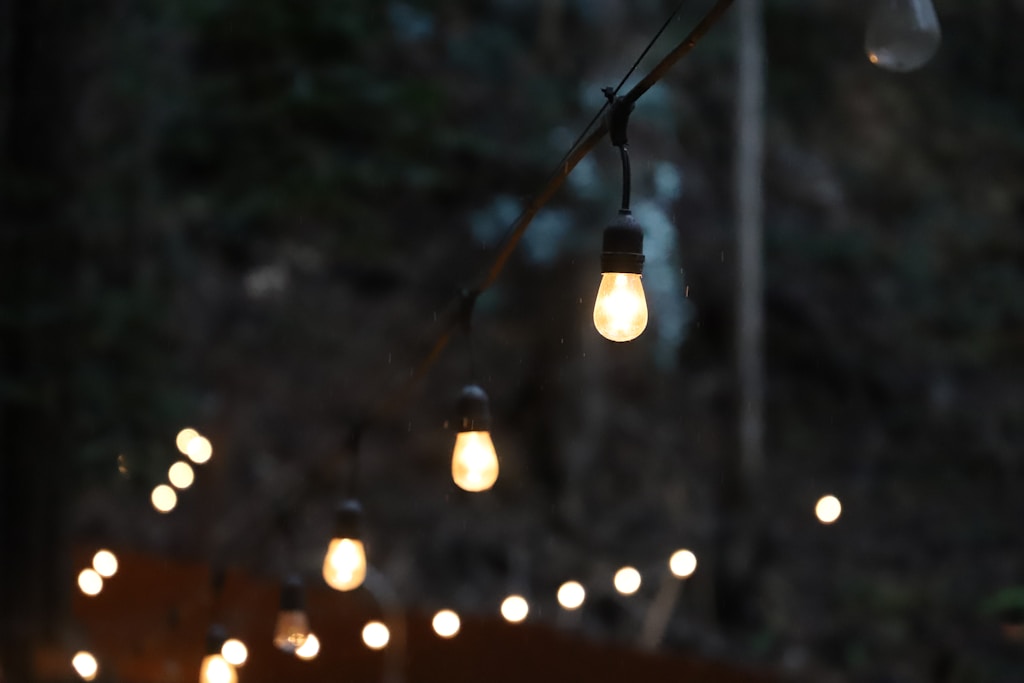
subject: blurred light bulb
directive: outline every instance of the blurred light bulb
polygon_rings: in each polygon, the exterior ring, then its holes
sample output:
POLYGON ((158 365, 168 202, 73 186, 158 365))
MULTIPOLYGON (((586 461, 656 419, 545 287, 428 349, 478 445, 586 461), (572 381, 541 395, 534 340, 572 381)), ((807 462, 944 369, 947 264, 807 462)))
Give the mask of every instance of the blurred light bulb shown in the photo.
POLYGON ((314 659, 318 655, 320 648, 320 643, 317 637, 314 633, 310 632, 304 642, 299 648, 295 650, 295 655, 299 658, 306 661, 314 659))
POLYGON ((386 647, 390 639, 390 633, 388 628, 382 623, 378 621, 373 621, 366 624, 362 631, 362 638, 365 645, 371 649, 380 650, 386 647))
POLYGON ((648 321, 648 310, 640 274, 607 272, 602 275, 593 314, 594 324, 600 334, 611 341, 626 342, 637 338, 646 328, 648 321))
POLYGON ((489 431, 467 431, 458 433, 453 451, 452 464, 452 474, 454 482, 462 489, 471 492, 483 491, 491 488, 497 480, 499 472, 499 465, 495 449, 489 431))
POLYGON ((522 596, 516 595, 510 595, 502 602, 501 609, 501 613, 504 618, 511 623, 517 623, 521 622, 528 616, 529 608, 528 602, 522 596))
POLYGON ((624 595, 631 595, 637 592, 641 585, 642 581, 640 573, 634 567, 626 566, 618 570, 614 576, 614 585, 617 591, 624 595))
POLYGON ((114 576, 118 570, 118 561, 115 555, 109 550, 103 549, 94 554, 92 563, 94 569, 102 578, 109 578, 114 576))
POLYGON ((670 570, 675 577, 680 578, 687 578, 693 574, 697 566, 697 559, 693 552, 682 548, 671 555, 669 563, 670 570))
POLYGON ((461 624, 459 616, 453 610, 441 610, 434 615, 432 622, 433 629, 437 635, 443 638, 452 638, 459 632, 461 624))
POLYGON ((933 57, 941 43, 941 28, 931 0, 877 0, 868 22, 865 40, 865 50, 870 61, 877 66, 896 72, 908 72, 921 67, 933 57))
POLYGON ((228 663, 236 667, 240 667, 244 665, 248 657, 248 650, 245 644, 239 639, 232 638, 225 641, 221 649, 221 654, 228 663))
POLYGON ((78 585, 83 594, 90 596, 98 595, 103 590, 103 579, 100 574, 90 567, 80 572, 77 579, 78 585))
POLYGON ((173 510, 177 503, 177 496, 173 488, 165 484, 161 484, 154 488, 151 495, 151 501, 153 506, 158 512, 167 513, 173 510))
POLYGON ((178 432, 176 439, 176 445, 178 449, 183 455, 187 455, 189 444, 195 438, 199 436, 199 433, 195 430, 191 428, 185 428, 178 432))
POLYGON ((178 489, 186 489, 192 485, 194 481, 194 470, 189 464, 183 461, 180 461, 173 464, 168 471, 168 477, 171 484, 178 489))
POLYGON ((76 672, 83 680, 92 681, 96 676, 98 672, 98 664, 96 659, 90 652, 84 651, 79 651, 72 657, 72 666, 76 672))
POLYGON ((366 571, 366 558, 363 543, 359 540, 347 538, 333 538, 330 543, 323 565, 323 577, 327 584, 335 590, 348 591, 359 587, 364 582, 366 571))
POLYGON ((840 501, 834 495, 826 495, 817 502, 815 509, 815 513, 820 522, 827 525, 833 523, 840 517, 842 509, 840 501))
POLYGON ((196 464, 203 464, 210 460, 212 456, 212 445, 209 440, 200 435, 197 435, 189 441, 185 454, 190 460, 196 464))
POLYGON ((294 653, 304 644, 308 637, 310 629, 308 617, 305 611, 301 580, 296 577, 291 577, 282 585, 280 608, 276 621, 273 642, 276 648, 288 653, 294 653))
POLYGON ((574 610, 579 608, 584 602, 586 594, 584 587, 579 582, 573 581, 569 581, 562 584, 558 590, 557 597, 559 603, 565 610, 574 610))
POLYGON ((234 667, 220 654, 207 654, 201 662, 199 683, 237 683, 238 679, 237 673, 234 667))

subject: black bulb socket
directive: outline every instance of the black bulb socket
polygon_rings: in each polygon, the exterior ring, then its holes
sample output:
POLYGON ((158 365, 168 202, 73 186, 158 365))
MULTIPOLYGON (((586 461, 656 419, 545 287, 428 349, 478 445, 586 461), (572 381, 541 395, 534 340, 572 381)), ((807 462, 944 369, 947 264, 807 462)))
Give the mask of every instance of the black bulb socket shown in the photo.
POLYGON ((220 654, 224 644, 227 639, 227 633, 224 627, 219 624, 213 624, 208 629, 206 639, 206 655, 211 655, 220 654))
POLYGON ((457 424, 459 432, 489 431, 491 427, 491 417, 489 405, 489 399, 485 391, 479 385, 468 385, 462 389, 457 402, 457 424))
POLYGON ((645 258, 643 251, 643 232, 641 227, 629 210, 620 210, 618 216, 604 231, 601 258, 601 273, 621 273, 642 274, 645 258))
POLYGON ((361 505, 357 500, 351 499, 340 502, 337 507, 335 521, 334 538, 358 540, 362 540, 362 519, 363 509, 361 505))
POLYGON ((283 612, 296 612, 305 610, 305 605, 302 580, 296 575, 290 575, 282 584, 280 602, 280 610, 283 612))

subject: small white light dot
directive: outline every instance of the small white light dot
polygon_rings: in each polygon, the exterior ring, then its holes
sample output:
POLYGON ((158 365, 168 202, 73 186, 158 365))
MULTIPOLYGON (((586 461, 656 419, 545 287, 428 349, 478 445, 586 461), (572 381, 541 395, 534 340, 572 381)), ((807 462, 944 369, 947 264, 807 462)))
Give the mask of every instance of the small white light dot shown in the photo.
POLYGON ((365 645, 371 649, 380 650, 386 647, 390 639, 390 633, 388 628, 382 623, 378 621, 372 621, 365 625, 362 632, 362 637, 365 645))
POLYGON ((154 508, 161 513, 167 513, 173 510, 177 503, 177 496, 173 488, 165 484, 161 484, 154 488, 151 495, 151 501, 154 508))
POLYGON ((116 557, 110 550, 102 549, 94 555, 92 563, 95 571, 103 578, 109 578, 113 576, 117 573, 119 565, 116 557))
POLYGON ((80 589, 85 595, 92 596, 98 595, 103 590, 103 579, 100 574, 91 568, 83 569, 79 574, 77 582, 80 589))
POLYGON ((304 643, 295 651, 295 655, 299 658, 306 661, 314 659, 318 655, 320 648, 320 643, 316 635, 311 632, 308 635, 304 643))
POLYGON ((529 612, 529 605, 525 598, 519 595, 510 595, 502 602, 501 609, 501 613, 504 618, 511 623, 519 623, 526 619, 529 612))
POLYGON ((815 513, 818 519, 821 523, 826 525, 834 523, 841 516, 842 507, 840 502, 834 495, 826 495, 817 502, 815 509, 815 513))
POLYGON ((669 563, 670 570, 675 577, 680 578, 687 578, 693 574, 697 566, 697 559, 694 553, 686 549, 681 549, 672 554, 669 563))
POLYGON ((222 647, 221 654, 228 663, 238 667, 243 666, 247 660, 248 656, 248 651, 246 645, 238 639, 233 638, 225 641, 222 647))
POLYGON ((168 471, 168 477, 170 482, 175 488, 182 489, 186 489, 191 486, 194 481, 194 469, 186 462, 180 461, 173 464, 168 471))
POLYGON ((452 638, 459 632, 461 624, 459 616, 453 610, 441 610, 435 614, 432 621, 432 625, 434 630, 437 635, 443 638, 452 638))
POLYGON ((617 591, 624 595, 631 595, 637 592, 641 586, 642 580, 640 573, 633 567, 627 566, 618 570, 614 577, 614 585, 617 591))
POLYGON ((94 656, 88 651, 79 651, 72 657, 72 666, 76 672, 83 680, 92 681, 96 676, 98 672, 98 663, 94 656))
POLYGON ((569 581, 562 584, 558 590, 557 597, 559 603, 565 610, 574 610, 579 608, 584 602, 586 593, 584 588, 579 582, 573 581, 569 581))

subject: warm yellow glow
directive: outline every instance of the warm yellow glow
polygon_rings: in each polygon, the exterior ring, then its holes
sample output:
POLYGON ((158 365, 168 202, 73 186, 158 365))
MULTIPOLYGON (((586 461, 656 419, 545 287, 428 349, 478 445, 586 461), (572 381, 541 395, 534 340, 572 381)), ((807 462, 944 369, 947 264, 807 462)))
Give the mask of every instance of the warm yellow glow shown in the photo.
POLYGON ((386 647, 390 639, 390 633, 388 628, 382 623, 378 621, 371 621, 365 625, 362 631, 362 638, 365 645, 371 649, 380 650, 386 647))
POLYGON ((103 590, 103 579, 100 574, 90 567, 81 571, 77 580, 79 588, 85 595, 92 596, 98 595, 103 590))
POLYGON ((624 595, 631 595, 637 592, 641 585, 642 581, 640 573, 633 567, 627 566, 619 569, 614 576, 614 585, 617 591, 624 595))
POLYGON ((301 659, 309 661, 317 657, 320 650, 320 643, 317 637, 314 633, 310 632, 302 646, 295 651, 295 655, 301 659))
POLYGON ((694 553, 686 549, 681 549, 672 554, 670 558, 669 565, 671 573, 678 578, 686 578, 692 575, 697 566, 697 559, 694 553))
POLYGON ((76 672, 83 680, 92 681, 96 676, 98 672, 98 664, 96 659, 90 652, 84 651, 79 651, 72 657, 72 665, 76 672))
POLYGON ((499 464, 490 434, 486 431, 458 432, 453 452, 452 465, 452 474, 454 482, 463 490, 477 492, 491 489, 499 475, 499 464))
POLYGON ((221 654, 228 663, 236 667, 240 667, 244 665, 248 657, 248 650, 246 646, 242 641, 233 638, 225 641, 221 649, 221 654))
POLYGON ((558 590, 557 597, 559 603, 565 610, 574 610, 579 608, 584 602, 586 594, 584 587, 579 582, 573 581, 569 581, 562 584, 558 590))
POLYGON ((151 495, 151 501, 154 508, 161 513, 167 513, 173 510, 177 503, 177 496, 173 488, 165 484, 161 484, 154 488, 151 495))
POLYGON ((508 621, 512 623, 518 623, 523 621, 527 616, 529 612, 529 604, 522 596, 516 595, 510 595, 502 602, 501 609, 502 616, 508 621))
POLYGON ((364 546, 360 540, 334 538, 330 543, 323 563, 323 577, 327 584, 336 590, 343 591, 348 591, 359 587, 365 579, 366 571, 366 559, 364 546))
POLYGON ((288 653, 296 653, 304 644, 309 636, 309 622, 306 613, 301 610, 284 610, 279 613, 276 621, 273 642, 276 647, 288 653))
POLYGON ((178 434, 176 438, 176 445, 179 451, 183 454, 187 454, 190 442, 200 434, 197 431, 191 428, 183 428, 178 434))
POLYGON ((109 550, 103 549, 95 554, 92 562, 94 570, 103 578, 109 578, 115 575, 118 570, 118 561, 115 555, 109 550))
POLYGON ((459 616, 453 610, 441 610, 434 615, 432 622, 433 629, 437 635, 443 638, 452 638, 459 632, 461 624, 459 616))
POLYGON ((175 462, 169 469, 168 474, 169 481, 175 488, 182 489, 186 489, 191 486, 194 481, 194 470, 189 464, 183 461, 175 462))
POLYGON ((237 683, 238 679, 237 673, 234 666, 227 662, 223 656, 219 654, 212 654, 206 656, 201 662, 199 683, 237 683))
POLYGON ((840 501, 834 495, 827 495, 818 500, 815 509, 816 516, 822 524, 832 524, 840 517, 842 509, 840 501))
POLYGON ((640 274, 603 273, 593 313, 594 324, 600 334, 611 341, 624 342, 637 338, 646 328, 648 321, 648 310, 640 274))
POLYGON ((190 460, 197 464, 203 464, 210 460, 212 453, 212 445, 209 440, 200 435, 196 435, 193 439, 190 440, 185 453, 190 460))

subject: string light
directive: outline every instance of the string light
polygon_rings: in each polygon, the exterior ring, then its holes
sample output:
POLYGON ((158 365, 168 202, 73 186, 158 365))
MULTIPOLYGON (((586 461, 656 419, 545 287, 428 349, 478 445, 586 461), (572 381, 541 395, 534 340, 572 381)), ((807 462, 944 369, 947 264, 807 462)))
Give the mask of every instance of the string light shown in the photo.
POLYGON ((186 489, 192 485, 194 481, 194 469, 186 462, 180 461, 171 465, 168 471, 168 478, 171 484, 178 489, 186 489))
POLYGON ((458 401, 459 426, 452 458, 452 474, 454 482, 462 489, 471 492, 477 492, 490 489, 498 478, 499 470, 498 458, 489 432, 491 421, 488 396, 480 386, 471 385, 463 388, 458 401))
POLYGON ((674 576, 681 579, 687 578, 693 574, 697 566, 697 559, 694 553, 686 549, 680 549, 673 553, 670 559, 669 564, 670 570, 674 576))
POLYGON ((300 659, 308 661, 316 658, 320 650, 320 644, 319 640, 315 634, 310 632, 304 642, 299 648, 295 650, 295 655, 300 659))
POLYGON ((228 663, 236 667, 242 667, 246 663, 248 656, 248 650, 246 645, 239 639, 232 638, 225 641, 221 648, 221 654, 228 663))
POLYGON ((206 653, 201 663, 200 670, 199 683, 237 683, 238 679, 237 672, 234 666, 226 660, 221 652, 227 640, 223 627, 216 625, 211 625, 207 633, 206 653))
POLYGON ((188 442, 187 448, 185 454, 194 464, 203 464, 209 461, 212 456, 213 451, 211 442, 206 438, 198 434, 188 442))
POLYGON ((560 605, 567 610, 575 610, 582 606, 586 596, 586 592, 583 586, 577 581, 567 581, 560 586, 557 593, 557 598, 560 605))
POLYGON ((941 29, 936 12, 931 0, 877 0, 868 21, 865 39, 865 50, 871 63, 888 70, 898 72, 908 72, 920 68, 935 55, 941 42, 941 29))
POLYGON ((78 576, 77 583, 82 593, 88 596, 94 596, 99 594, 103 588, 103 579, 100 574, 90 567, 82 570, 78 576))
POLYGON ((98 673, 98 663, 94 656, 88 651, 78 651, 72 658, 72 666, 78 675, 85 681, 91 681, 95 679, 98 673))
POLYGON ((111 578, 117 573, 119 565, 116 557, 110 550, 102 549, 94 554, 92 562, 93 569, 103 578, 111 578))
POLYGON ((337 510, 335 532, 325 555, 322 572, 325 582, 335 590, 348 591, 357 588, 363 583, 366 573, 366 559, 365 550, 361 537, 361 527, 362 507, 356 500, 348 500, 340 504, 337 510))
POLYGON ((273 641, 275 647, 287 653, 295 653, 303 646, 310 634, 310 629, 308 617, 305 611, 301 580, 296 576, 291 576, 284 583, 281 590, 280 607, 275 626, 273 641))
POLYGON ((529 611, 529 605, 525 598, 519 595, 510 595, 501 603, 501 614, 509 623, 519 623, 527 618, 529 611))
POLYGON ((176 507, 177 501, 177 495, 172 487, 162 483, 154 488, 151 495, 151 501, 153 506, 158 512, 167 513, 171 511, 176 507))
POLYGON ((829 525, 837 521, 841 514, 842 508, 840 501, 834 495, 826 495, 819 499, 815 507, 815 513, 818 519, 822 524, 829 525))
POLYGON ((362 638, 365 645, 369 648, 375 650, 380 650, 384 648, 388 645, 390 638, 390 632, 386 625, 378 621, 371 621, 365 625, 362 631, 362 638))
POLYGON ((616 589, 621 595, 632 595, 638 591, 642 583, 642 579, 638 570, 630 566, 620 568, 615 574, 613 582, 616 589))
POLYGON ((454 637, 459 632, 461 624, 460 618, 454 611, 445 609, 438 612, 434 615, 432 622, 433 629, 438 636, 447 639, 454 637))
POLYGON ((195 438, 199 436, 198 432, 192 428, 186 427, 177 433, 176 442, 176 446, 183 455, 187 455, 190 442, 195 438))

